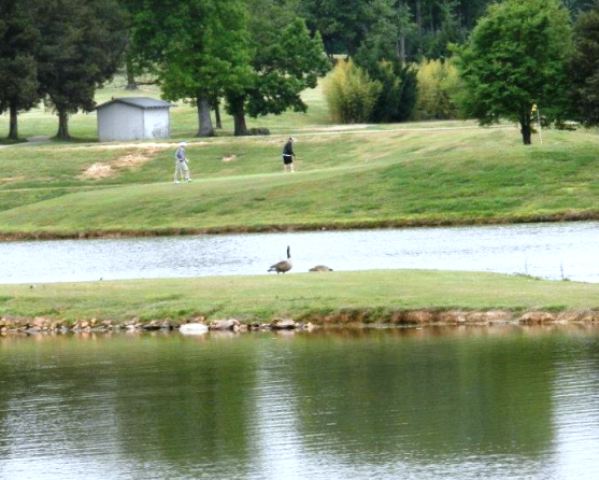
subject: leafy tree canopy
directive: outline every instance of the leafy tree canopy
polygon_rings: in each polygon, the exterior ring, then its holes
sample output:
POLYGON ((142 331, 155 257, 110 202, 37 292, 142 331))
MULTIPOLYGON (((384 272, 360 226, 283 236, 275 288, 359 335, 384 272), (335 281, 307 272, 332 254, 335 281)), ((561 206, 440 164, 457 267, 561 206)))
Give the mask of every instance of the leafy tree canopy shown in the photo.
POLYGON ((2 0, 0 4, 0 114, 9 109, 11 115, 9 137, 16 140, 18 136, 17 125, 17 111, 31 108, 39 99, 37 75, 37 66, 35 55, 39 42, 39 33, 33 12, 34 5, 28 0, 21 1, 13 0, 2 0))
POLYGON ((473 31, 466 46, 458 50, 458 65, 464 83, 465 91, 463 102, 467 112, 485 124, 495 122, 502 118, 508 118, 520 122, 524 143, 529 144, 531 140, 531 109, 536 103, 548 119, 556 118, 564 108, 566 87, 566 67, 568 58, 572 50, 570 16, 558 0, 506 0, 501 3, 492 5, 473 31))
POLYGON ((59 130, 57 136, 61 138, 69 138, 67 119, 69 114, 81 109, 88 111, 95 107, 94 97, 95 89, 113 75, 119 65, 126 41, 126 35, 123 13, 115 0, 46 0, 40 3, 38 14, 42 40, 38 55, 38 69, 41 92, 48 97, 59 116, 59 130))
POLYGON ((581 15, 575 26, 575 52, 572 59, 570 77, 573 87, 573 93, 572 97, 575 116, 584 123, 588 125, 599 125, 599 1, 596 1, 593 9, 581 15))

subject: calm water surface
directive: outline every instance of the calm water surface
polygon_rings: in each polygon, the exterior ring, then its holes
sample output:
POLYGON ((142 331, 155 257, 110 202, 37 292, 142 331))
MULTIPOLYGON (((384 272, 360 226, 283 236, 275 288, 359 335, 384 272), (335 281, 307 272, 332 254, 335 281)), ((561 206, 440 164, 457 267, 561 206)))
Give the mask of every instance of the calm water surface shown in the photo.
POLYGON ((218 275, 265 274, 268 267, 284 257, 286 246, 291 245, 294 264, 293 272, 305 272, 316 264, 325 264, 336 270, 394 269, 403 268, 484 271, 527 274, 553 279, 567 278, 580 281, 599 282, 599 222, 576 222, 576 223, 409 229, 235 235, 103 240, 84 240, 0 243, 0 283, 83 281, 106 279, 181 277, 218 275))
POLYGON ((0 479, 261 479, 541 479, 597 479, 599 471, 599 331, 505 328, 490 329, 408 330, 281 335, 210 336, 193 339, 177 335, 155 336, 0 338, 0 479))

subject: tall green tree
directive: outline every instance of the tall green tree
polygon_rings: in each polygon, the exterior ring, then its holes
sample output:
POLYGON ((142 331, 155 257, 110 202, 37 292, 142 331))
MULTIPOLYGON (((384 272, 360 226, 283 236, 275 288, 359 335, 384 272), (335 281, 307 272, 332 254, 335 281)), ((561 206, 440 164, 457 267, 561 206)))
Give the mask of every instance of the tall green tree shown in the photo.
POLYGON ((490 124, 504 118, 515 120, 520 124, 523 143, 527 145, 531 143, 531 111, 534 104, 538 105, 549 121, 558 117, 564 108, 567 88, 567 63, 572 50, 570 15, 558 0, 506 0, 501 3, 492 5, 473 31, 467 44, 458 51, 457 65, 464 83, 465 93, 463 104, 467 113, 478 119, 483 124, 490 124))
POLYGON ((579 16, 575 26, 575 51, 571 63, 572 99, 574 110, 574 115, 586 125, 599 125, 599 1, 596 1, 593 8, 587 12, 579 16))
POLYGON ((247 14, 245 0, 189 0, 185 2, 154 0, 146 0, 138 11, 134 12, 135 36, 134 40, 140 47, 140 52, 147 64, 153 64, 164 98, 170 100, 191 99, 198 109, 198 136, 213 136, 214 132, 210 114, 212 102, 226 91, 232 93, 243 92, 251 78, 251 71, 249 67, 250 52, 248 47, 247 14))
POLYGON ((294 2, 274 2, 267 0, 248 0, 252 13, 250 24, 251 80, 241 89, 225 88, 229 112, 234 116, 235 135, 244 135, 248 133, 245 118, 246 112, 253 117, 269 114, 279 114, 288 109, 304 112, 307 108, 300 95, 303 90, 315 87, 319 76, 323 75, 328 69, 330 65, 325 55, 321 38, 319 34, 312 36, 301 18, 296 18, 293 8, 294 2))
POLYGON ((35 20, 34 12, 35 6, 30 0, 0 0, 0 114, 8 109, 10 116, 8 138, 14 140, 18 140, 18 112, 22 110, 28 110, 39 100, 37 74, 37 64, 35 58, 36 50, 39 44, 39 33, 35 20))
POLYGON ((320 32, 326 52, 330 55, 337 53, 354 55, 368 32, 369 21, 373 18, 369 13, 370 3, 363 0, 302 0, 300 6, 300 13, 307 23, 312 32, 320 32))
POLYGON ((115 0, 45 0, 40 4, 38 21, 41 34, 41 44, 37 55, 40 89, 59 116, 58 139, 70 139, 68 127, 68 115, 79 110, 90 111, 95 107, 94 96, 96 88, 111 77, 117 69, 126 44, 126 33, 123 13, 115 0))

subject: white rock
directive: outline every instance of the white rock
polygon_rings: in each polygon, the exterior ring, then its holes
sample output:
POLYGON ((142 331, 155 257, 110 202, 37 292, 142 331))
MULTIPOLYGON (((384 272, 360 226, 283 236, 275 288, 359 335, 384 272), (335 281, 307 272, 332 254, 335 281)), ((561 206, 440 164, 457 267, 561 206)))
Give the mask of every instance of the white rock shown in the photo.
POLYGON ((208 326, 202 323, 188 323, 180 326, 179 329, 180 333, 186 335, 199 335, 204 334, 208 332, 208 326))

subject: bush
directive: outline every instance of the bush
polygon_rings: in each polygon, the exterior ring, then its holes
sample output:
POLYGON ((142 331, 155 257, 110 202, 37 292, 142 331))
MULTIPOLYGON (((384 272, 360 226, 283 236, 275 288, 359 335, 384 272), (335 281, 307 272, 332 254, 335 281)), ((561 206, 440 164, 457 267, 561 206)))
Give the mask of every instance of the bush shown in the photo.
POLYGON ((456 68, 451 61, 433 60, 425 60, 420 63, 417 75, 417 99, 414 113, 414 117, 419 120, 436 119, 446 119, 457 118, 459 113, 458 104, 456 97, 459 87, 459 76, 456 68))
POLYGON ((339 61, 325 83, 324 92, 329 109, 334 121, 341 123, 355 123, 364 122, 370 119, 373 109, 382 90, 382 86, 380 82, 372 80, 366 72, 351 61, 339 61))
POLYGON ((416 72, 412 67, 404 67, 397 61, 379 61, 370 73, 375 80, 381 82, 382 88, 372 112, 371 119, 374 122, 398 122, 408 120, 412 115, 415 106, 417 85, 416 72))

